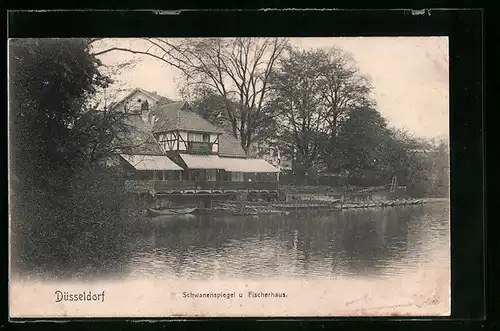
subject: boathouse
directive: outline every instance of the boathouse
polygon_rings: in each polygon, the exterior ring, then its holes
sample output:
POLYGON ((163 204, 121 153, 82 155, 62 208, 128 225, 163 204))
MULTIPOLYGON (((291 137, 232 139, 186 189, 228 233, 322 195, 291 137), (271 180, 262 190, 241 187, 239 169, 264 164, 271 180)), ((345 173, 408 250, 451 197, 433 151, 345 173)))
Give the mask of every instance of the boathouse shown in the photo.
POLYGON ((177 102, 142 89, 135 89, 125 98, 112 106, 128 112, 127 121, 131 128, 129 140, 131 145, 121 152, 120 160, 129 188, 140 193, 198 195, 237 194, 242 191, 253 194, 263 193, 277 195, 278 189, 278 169, 262 158, 248 158, 238 141, 231 134, 212 124, 193 111, 187 102, 177 102))

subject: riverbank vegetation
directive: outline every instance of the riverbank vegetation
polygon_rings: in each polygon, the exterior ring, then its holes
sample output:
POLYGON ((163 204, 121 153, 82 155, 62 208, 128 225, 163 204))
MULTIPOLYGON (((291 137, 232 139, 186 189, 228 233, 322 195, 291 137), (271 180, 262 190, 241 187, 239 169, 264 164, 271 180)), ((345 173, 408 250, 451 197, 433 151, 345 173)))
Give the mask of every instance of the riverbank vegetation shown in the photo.
POLYGON ((106 166, 105 161, 114 151, 111 147, 119 131, 127 129, 122 124, 122 115, 97 113, 91 106, 91 100, 98 89, 107 87, 111 80, 101 73, 101 63, 89 53, 89 41, 82 39, 63 40, 37 39, 12 40, 9 45, 10 88, 9 93, 9 130, 10 142, 9 151, 11 227, 13 258, 18 265, 43 268, 54 263, 62 269, 95 268, 120 259, 124 253, 127 233, 126 229, 135 218, 139 207, 135 198, 125 191, 123 179, 117 171, 106 166))

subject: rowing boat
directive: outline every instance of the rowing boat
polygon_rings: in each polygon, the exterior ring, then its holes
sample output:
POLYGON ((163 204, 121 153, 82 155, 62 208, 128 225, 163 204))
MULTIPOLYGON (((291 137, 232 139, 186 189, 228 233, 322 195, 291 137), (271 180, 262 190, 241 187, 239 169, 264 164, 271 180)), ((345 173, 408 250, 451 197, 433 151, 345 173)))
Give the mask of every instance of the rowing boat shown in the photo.
POLYGON ((197 208, 197 206, 181 206, 177 207, 170 207, 163 209, 158 209, 148 208, 148 213, 152 216, 157 216, 178 215, 192 214, 197 208))

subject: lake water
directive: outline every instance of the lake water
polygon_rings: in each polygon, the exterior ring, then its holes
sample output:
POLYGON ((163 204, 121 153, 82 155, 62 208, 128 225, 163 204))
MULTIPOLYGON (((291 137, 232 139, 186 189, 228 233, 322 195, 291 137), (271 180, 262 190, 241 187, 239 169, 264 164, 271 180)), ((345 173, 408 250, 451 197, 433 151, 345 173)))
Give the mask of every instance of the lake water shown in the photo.
POLYGON ((447 269, 450 263, 449 214, 448 205, 442 203, 422 206, 386 209, 356 210, 330 213, 314 213, 282 215, 214 217, 200 217, 194 216, 175 219, 158 219, 151 232, 137 239, 133 245, 135 249, 124 267, 127 277, 137 278, 228 279, 296 278, 316 279, 350 276, 355 277, 387 277, 431 264, 435 267, 447 269))
MULTIPOLYGON (((16 264, 16 246, 11 252, 11 310, 18 317, 71 316, 117 317, 213 316, 284 316, 421 315, 449 315, 450 255, 449 207, 447 203, 435 203, 421 206, 321 213, 224 217, 192 216, 157 219, 144 225, 134 233, 106 235, 107 241, 98 245, 79 236, 71 241, 69 246, 59 246, 58 259, 50 258, 39 264, 41 255, 23 268, 16 264), (243 294, 250 290, 287 292, 286 301, 241 299, 238 306, 230 300, 185 300, 182 295, 185 291, 236 291, 243 294), (106 301, 99 305, 60 304, 54 301, 54 293, 61 290, 73 292, 91 291, 108 293, 106 301), (41 298, 40 305, 29 301, 35 296, 41 298)), ((23 247, 31 245, 28 240, 23 247)))
MULTIPOLYGON (((412 270, 420 269, 430 265, 438 271, 448 270, 450 266, 449 209, 447 202, 427 205, 397 208, 277 215, 217 217, 188 215, 176 218, 157 218, 132 239, 127 240, 123 256, 107 263, 103 267, 87 270, 86 277, 98 278, 139 279, 281 279, 331 279, 339 277, 355 277, 386 278, 412 270)), ((71 269, 61 274, 62 269, 55 263, 52 271, 48 272, 49 277, 78 277, 71 269)), ((34 276, 28 269, 22 273, 34 276)))

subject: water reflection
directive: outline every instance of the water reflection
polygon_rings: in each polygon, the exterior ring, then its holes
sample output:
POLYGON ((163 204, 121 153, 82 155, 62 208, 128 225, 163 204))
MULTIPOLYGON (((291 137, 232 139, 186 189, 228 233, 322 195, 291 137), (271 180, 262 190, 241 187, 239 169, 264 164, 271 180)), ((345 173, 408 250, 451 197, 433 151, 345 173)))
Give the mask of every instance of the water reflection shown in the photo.
POLYGON ((119 227, 112 229, 116 231, 93 229, 89 232, 81 229, 74 229, 73 233, 80 230, 78 236, 67 232, 67 226, 61 230, 54 226, 48 225, 43 227, 34 227, 23 232, 13 233, 11 237, 11 249, 10 253, 11 277, 39 280, 44 279, 96 279, 112 279, 125 276, 128 272, 127 266, 133 255, 133 247, 130 243, 130 231, 125 227, 119 227))
POLYGON ((343 212, 294 215, 270 215, 255 217, 196 217, 158 221, 149 233, 139 238, 134 244, 134 253, 127 266, 131 277, 208 279, 213 278, 257 278, 294 277, 335 278, 340 276, 373 277, 385 277, 399 273, 408 268, 420 268, 437 250, 441 266, 449 266, 449 237, 448 208, 445 204, 381 210, 356 210, 343 212))
POLYGON ((213 217, 205 216, 185 216, 173 218, 155 219, 134 230, 122 231, 98 238, 84 240, 83 246, 74 241, 64 247, 59 237, 47 237, 45 241, 53 243, 52 253, 46 257, 34 253, 38 250, 31 244, 30 236, 24 235, 25 241, 12 243, 12 271, 25 277, 69 278, 73 277, 108 278, 141 278, 233 279, 292 278, 334 278, 342 276, 357 277, 390 277, 409 269, 421 268, 434 258, 434 268, 449 268, 449 212, 447 203, 401 208, 365 210, 354 210, 339 212, 278 215, 213 217), (18 263, 20 256, 24 256, 25 264, 18 263))

